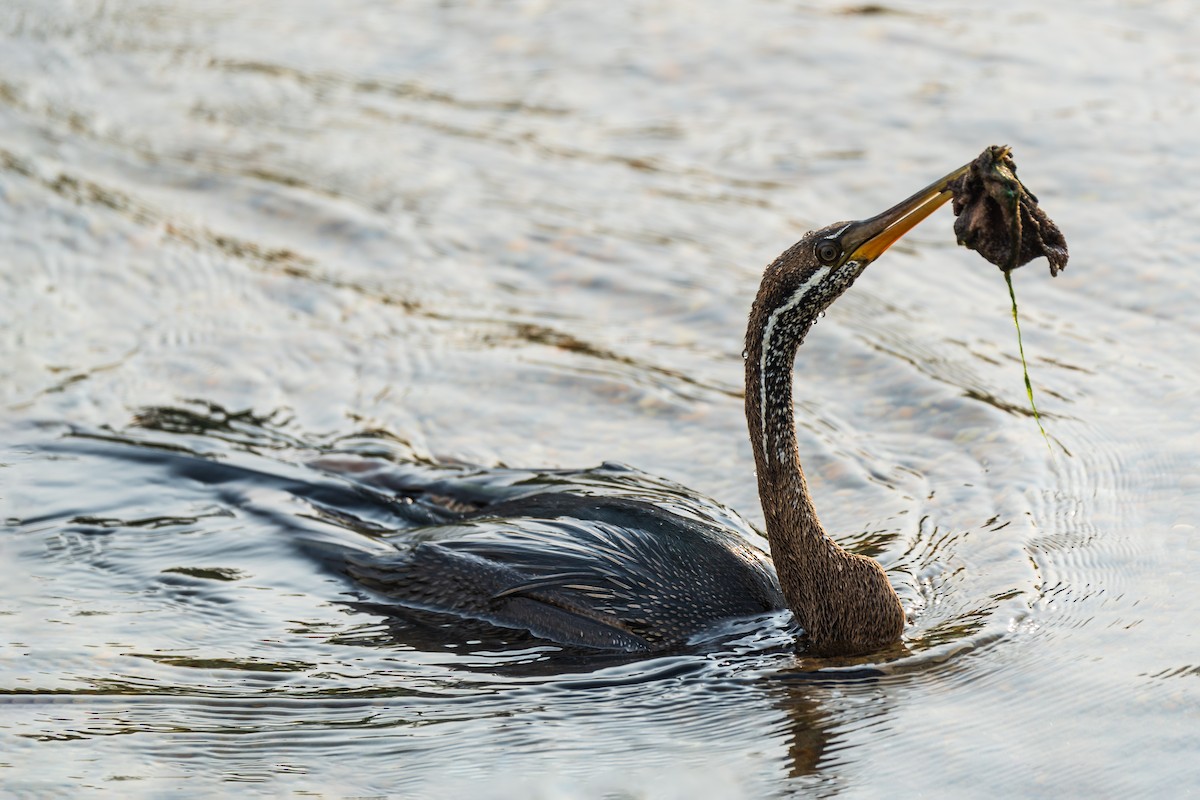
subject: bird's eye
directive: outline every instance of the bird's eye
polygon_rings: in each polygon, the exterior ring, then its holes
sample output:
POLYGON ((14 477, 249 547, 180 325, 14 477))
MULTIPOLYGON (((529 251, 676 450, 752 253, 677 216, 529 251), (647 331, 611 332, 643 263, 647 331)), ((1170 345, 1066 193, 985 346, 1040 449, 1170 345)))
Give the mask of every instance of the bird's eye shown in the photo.
POLYGON ((834 262, 841 256, 841 251, 837 244, 831 241, 826 240, 819 243, 815 249, 815 253, 819 261, 824 264, 829 264, 834 262))

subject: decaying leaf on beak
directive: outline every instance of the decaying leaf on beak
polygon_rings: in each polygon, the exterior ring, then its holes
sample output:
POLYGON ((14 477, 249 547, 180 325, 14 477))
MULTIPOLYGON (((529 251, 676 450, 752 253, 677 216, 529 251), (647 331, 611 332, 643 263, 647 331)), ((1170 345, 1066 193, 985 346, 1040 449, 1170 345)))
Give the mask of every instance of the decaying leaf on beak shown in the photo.
POLYGON ((1048 258, 1052 276, 1065 267, 1069 256, 1065 238, 1057 226, 1039 207, 1036 198, 1018 179, 1010 148, 1006 146, 990 146, 972 163, 966 173, 947 186, 953 193, 954 228, 959 243, 980 253, 984 258, 1008 272, 1040 256, 1048 258))

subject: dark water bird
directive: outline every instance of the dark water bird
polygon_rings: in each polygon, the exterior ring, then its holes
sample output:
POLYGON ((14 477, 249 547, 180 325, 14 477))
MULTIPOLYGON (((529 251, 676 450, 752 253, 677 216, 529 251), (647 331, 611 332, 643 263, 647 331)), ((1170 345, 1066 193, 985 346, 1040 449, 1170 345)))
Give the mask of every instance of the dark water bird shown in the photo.
POLYGON ((344 555, 341 570, 403 612, 446 620, 473 621, 531 632, 534 636, 568 646, 637 653, 675 649, 718 621, 790 608, 806 636, 808 652, 819 655, 855 655, 877 651, 899 641, 906 621, 904 609, 879 562, 844 550, 826 532, 817 515, 799 460, 793 405, 793 368, 798 348, 818 316, 894 242, 952 197, 947 185, 964 173, 964 166, 883 213, 862 221, 837 223, 809 233, 767 267, 749 317, 745 342, 745 409, 771 557, 748 542, 747 525, 705 499, 669 491, 611 490, 623 468, 610 466, 584 473, 482 471, 468 474, 444 473, 436 480, 408 478, 384 466, 333 464, 318 465, 394 493, 423 524, 387 539, 388 548, 344 555))

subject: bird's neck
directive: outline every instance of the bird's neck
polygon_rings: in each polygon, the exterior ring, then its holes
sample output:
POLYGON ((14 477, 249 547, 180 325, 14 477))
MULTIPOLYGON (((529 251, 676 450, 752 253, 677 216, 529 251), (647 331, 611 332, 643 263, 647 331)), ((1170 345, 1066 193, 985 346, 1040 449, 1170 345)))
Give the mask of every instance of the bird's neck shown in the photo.
POLYGON ((764 325, 755 330, 753 323, 747 337, 746 374, 746 417, 755 460, 757 481, 772 554, 784 593, 793 609, 811 602, 808 589, 814 582, 815 562, 826 559, 832 549, 841 552, 841 548, 829 538, 819 519, 799 460, 793 403, 793 364, 810 321, 800 329, 766 331, 764 325))
POLYGON ((898 640, 905 624, 904 611, 881 566, 872 559, 847 552, 827 535, 817 514, 799 461, 792 395, 794 359, 813 318, 797 317, 785 326, 754 312, 747 333, 746 366, 746 416, 757 469, 757 480, 771 553, 781 588, 790 608, 808 635, 811 653, 827 655, 849 655, 873 652, 898 640))

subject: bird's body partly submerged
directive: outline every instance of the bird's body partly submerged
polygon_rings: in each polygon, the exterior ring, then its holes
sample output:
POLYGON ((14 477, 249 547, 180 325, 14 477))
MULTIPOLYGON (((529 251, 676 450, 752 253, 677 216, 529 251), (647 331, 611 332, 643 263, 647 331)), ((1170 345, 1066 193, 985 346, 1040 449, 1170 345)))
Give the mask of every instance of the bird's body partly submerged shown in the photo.
MULTIPOLYGON (((343 570, 375 594, 442 619, 469 618, 503 628, 525 629, 539 638, 575 647, 642 653, 677 648, 721 620, 781 610, 786 603, 769 557, 753 543, 754 533, 744 521, 706 500, 620 465, 608 464, 583 472, 507 472, 521 481, 481 495, 478 480, 443 477, 435 487, 403 486, 397 492, 411 502, 405 513, 427 515, 427 524, 385 538, 393 548, 345 555, 343 570)), ((380 463, 377 473, 387 480, 389 466, 380 463)), ((320 465, 340 472, 337 463, 320 465)))
POLYGON ((797 350, 815 319, 891 244, 951 197, 946 185, 966 171, 960 168, 888 211, 862 222, 839 223, 808 234, 767 267, 746 328, 745 406, 771 558, 748 542, 744 525, 713 511, 712 501, 614 495, 566 480, 515 482, 499 493, 480 492, 478 481, 447 479, 389 487, 428 518, 423 526, 388 538, 389 550, 346 555, 342 570, 399 610, 526 630, 538 637, 565 645, 630 652, 653 652, 678 647, 717 621, 790 607, 805 634, 809 651, 818 655, 853 655, 877 651, 900 639, 906 614, 880 565, 872 559, 847 552, 825 533, 814 508, 799 461, 792 401, 792 373, 797 350))

